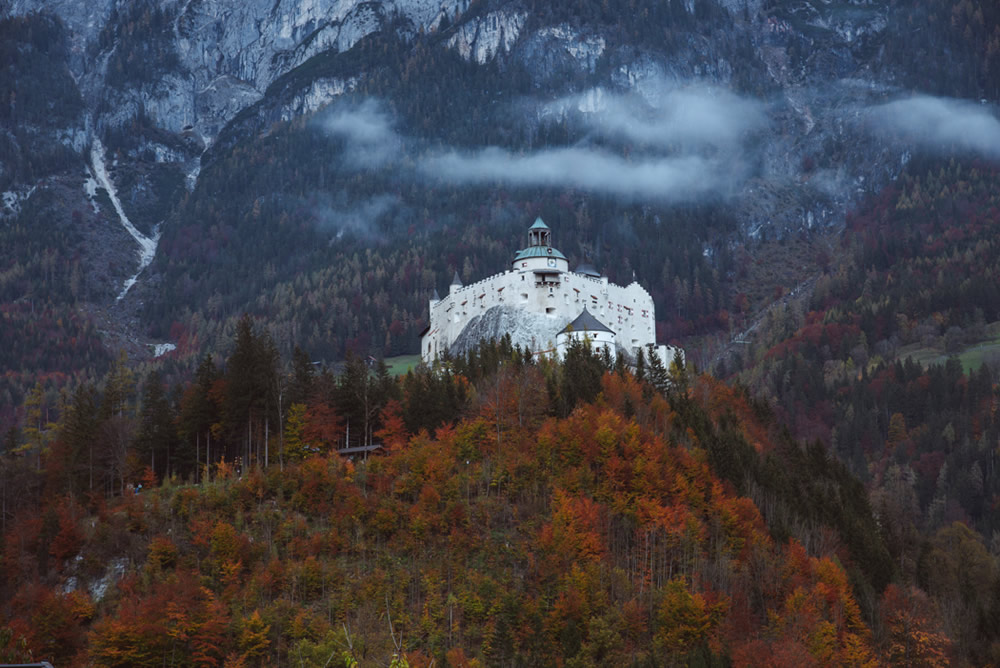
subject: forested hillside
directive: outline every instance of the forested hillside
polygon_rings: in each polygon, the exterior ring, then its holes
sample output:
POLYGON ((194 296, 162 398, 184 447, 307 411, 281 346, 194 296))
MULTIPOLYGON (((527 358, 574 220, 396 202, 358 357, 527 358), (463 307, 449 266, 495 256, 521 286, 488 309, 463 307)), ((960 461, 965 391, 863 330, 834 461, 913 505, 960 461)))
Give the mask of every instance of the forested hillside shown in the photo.
POLYGON ((849 217, 839 257, 816 282, 810 299, 772 312, 756 345, 718 368, 725 375, 742 366, 741 379, 773 401, 777 413, 797 437, 822 441, 866 483, 889 550, 902 573, 936 596, 955 583, 941 579, 942 549, 960 549, 967 569, 965 590, 948 594, 946 626, 959 644, 986 662, 985 649, 994 642, 993 608, 982 598, 991 596, 982 582, 992 582, 1000 549, 996 461, 1000 426, 997 421, 1000 300, 996 278, 1000 265, 997 231, 1000 220, 1000 172, 990 164, 922 159, 910 163, 900 180, 849 217))
POLYGON ((740 665, 914 661, 933 666, 961 656, 944 632, 939 608, 894 567, 859 483, 819 448, 802 446, 785 435, 764 405, 707 377, 689 379, 682 368, 643 368, 644 381, 576 347, 563 365, 535 364, 504 344, 483 346, 442 374, 424 370, 392 382, 356 363, 336 379, 303 363, 287 389, 288 415, 281 439, 258 426, 274 409, 239 403, 242 385, 266 367, 268 343, 247 321, 223 370, 206 359, 195 382, 166 392, 183 398, 175 409, 154 375, 145 380, 139 405, 129 393, 135 381, 120 367, 98 392, 82 388, 64 409, 44 450, 4 459, 6 501, 18 510, 5 519, 3 546, 5 658, 50 660, 62 665, 272 665, 387 665, 396 656, 412 665, 650 665, 657 664, 740 665), (367 414, 386 454, 350 461, 334 452, 349 422, 355 430, 367 414), (125 469, 118 471, 87 444, 108 443, 114 433, 125 469))

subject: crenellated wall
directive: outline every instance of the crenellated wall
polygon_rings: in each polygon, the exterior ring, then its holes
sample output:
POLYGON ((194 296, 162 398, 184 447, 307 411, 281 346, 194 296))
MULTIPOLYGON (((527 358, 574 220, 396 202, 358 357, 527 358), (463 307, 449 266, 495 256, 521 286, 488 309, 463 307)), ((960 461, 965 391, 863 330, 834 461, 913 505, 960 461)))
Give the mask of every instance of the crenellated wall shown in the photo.
POLYGON ((429 363, 449 349, 471 321, 482 316, 491 308, 500 306, 518 309, 544 316, 544 320, 532 327, 531 340, 514 341, 537 352, 555 349, 555 335, 586 308, 603 323, 615 332, 618 345, 629 351, 655 342, 655 316, 652 298, 642 286, 635 282, 624 287, 609 282, 606 277, 596 278, 568 271, 547 273, 513 270, 494 275, 467 286, 455 287, 442 300, 430 302, 430 329, 422 336, 421 355, 429 363))

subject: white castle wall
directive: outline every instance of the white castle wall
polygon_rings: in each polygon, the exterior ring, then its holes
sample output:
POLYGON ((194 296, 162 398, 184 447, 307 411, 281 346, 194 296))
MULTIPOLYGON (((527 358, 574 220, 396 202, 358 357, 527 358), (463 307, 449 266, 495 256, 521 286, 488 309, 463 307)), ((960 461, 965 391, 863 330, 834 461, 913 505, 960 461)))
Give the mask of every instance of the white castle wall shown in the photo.
POLYGON ((557 352, 559 360, 564 360, 573 341, 589 341, 591 352, 602 355, 605 348, 613 361, 617 356, 616 335, 610 332, 602 331, 587 332, 583 331, 573 331, 558 335, 557 352))
MULTIPOLYGON (((448 350, 471 319, 481 315, 493 306, 511 306, 542 315, 555 321, 553 331, 557 332, 579 315, 585 307, 603 323, 615 332, 618 346, 629 350, 655 343, 655 318, 652 298, 642 286, 635 282, 624 287, 608 282, 607 277, 595 278, 564 270, 565 261, 561 261, 547 274, 536 274, 537 262, 529 262, 527 266, 497 274, 467 286, 453 287, 450 293, 439 301, 430 302, 430 328, 422 338, 421 353, 424 361, 431 362, 448 350)), ((535 352, 555 352, 555 335, 549 341, 537 342, 535 352)))

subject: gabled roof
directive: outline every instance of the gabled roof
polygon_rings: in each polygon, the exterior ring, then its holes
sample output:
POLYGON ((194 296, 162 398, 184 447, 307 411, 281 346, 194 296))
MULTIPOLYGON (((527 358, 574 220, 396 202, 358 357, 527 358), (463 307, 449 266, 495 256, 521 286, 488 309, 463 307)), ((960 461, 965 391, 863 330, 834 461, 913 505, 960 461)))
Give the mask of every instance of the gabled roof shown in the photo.
POLYGON ((566 258, 560 251, 554 248, 546 246, 531 246, 517 252, 514 259, 515 262, 521 260, 533 257, 551 257, 565 260, 566 258))
POLYGON ((580 315, 572 322, 559 332, 559 334, 582 331, 585 332, 608 332, 613 334, 615 332, 602 323, 595 317, 584 307, 580 315))
POLYGON ((529 229, 530 230, 540 229, 549 230, 550 228, 543 221, 540 217, 537 217, 535 221, 529 229))
POLYGON ((601 275, 592 264, 586 263, 580 263, 573 272, 575 273, 595 278, 600 278, 601 275))

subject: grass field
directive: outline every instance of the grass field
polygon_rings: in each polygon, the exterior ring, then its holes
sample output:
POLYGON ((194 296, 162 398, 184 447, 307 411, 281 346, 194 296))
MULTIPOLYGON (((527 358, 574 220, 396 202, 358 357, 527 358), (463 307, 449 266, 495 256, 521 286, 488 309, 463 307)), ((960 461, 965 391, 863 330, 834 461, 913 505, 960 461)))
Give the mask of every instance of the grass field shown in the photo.
MULTIPOLYGON (((992 323, 986 327, 991 338, 970 345, 954 354, 961 362, 966 373, 979 369, 985 361, 1000 361, 1000 323, 992 323)), ((900 360, 911 356, 914 361, 926 367, 932 364, 944 364, 951 355, 936 347, 926 347, 919 344, 911 344, 900 349, 897 355, 900 360)))
POLYGON ((404 375, 421 361, 421 357, 418 353, 413 355, 403 355, 389 358, 385 358, 385 362, 389 369, 390 375, 395 376, 404 375))

